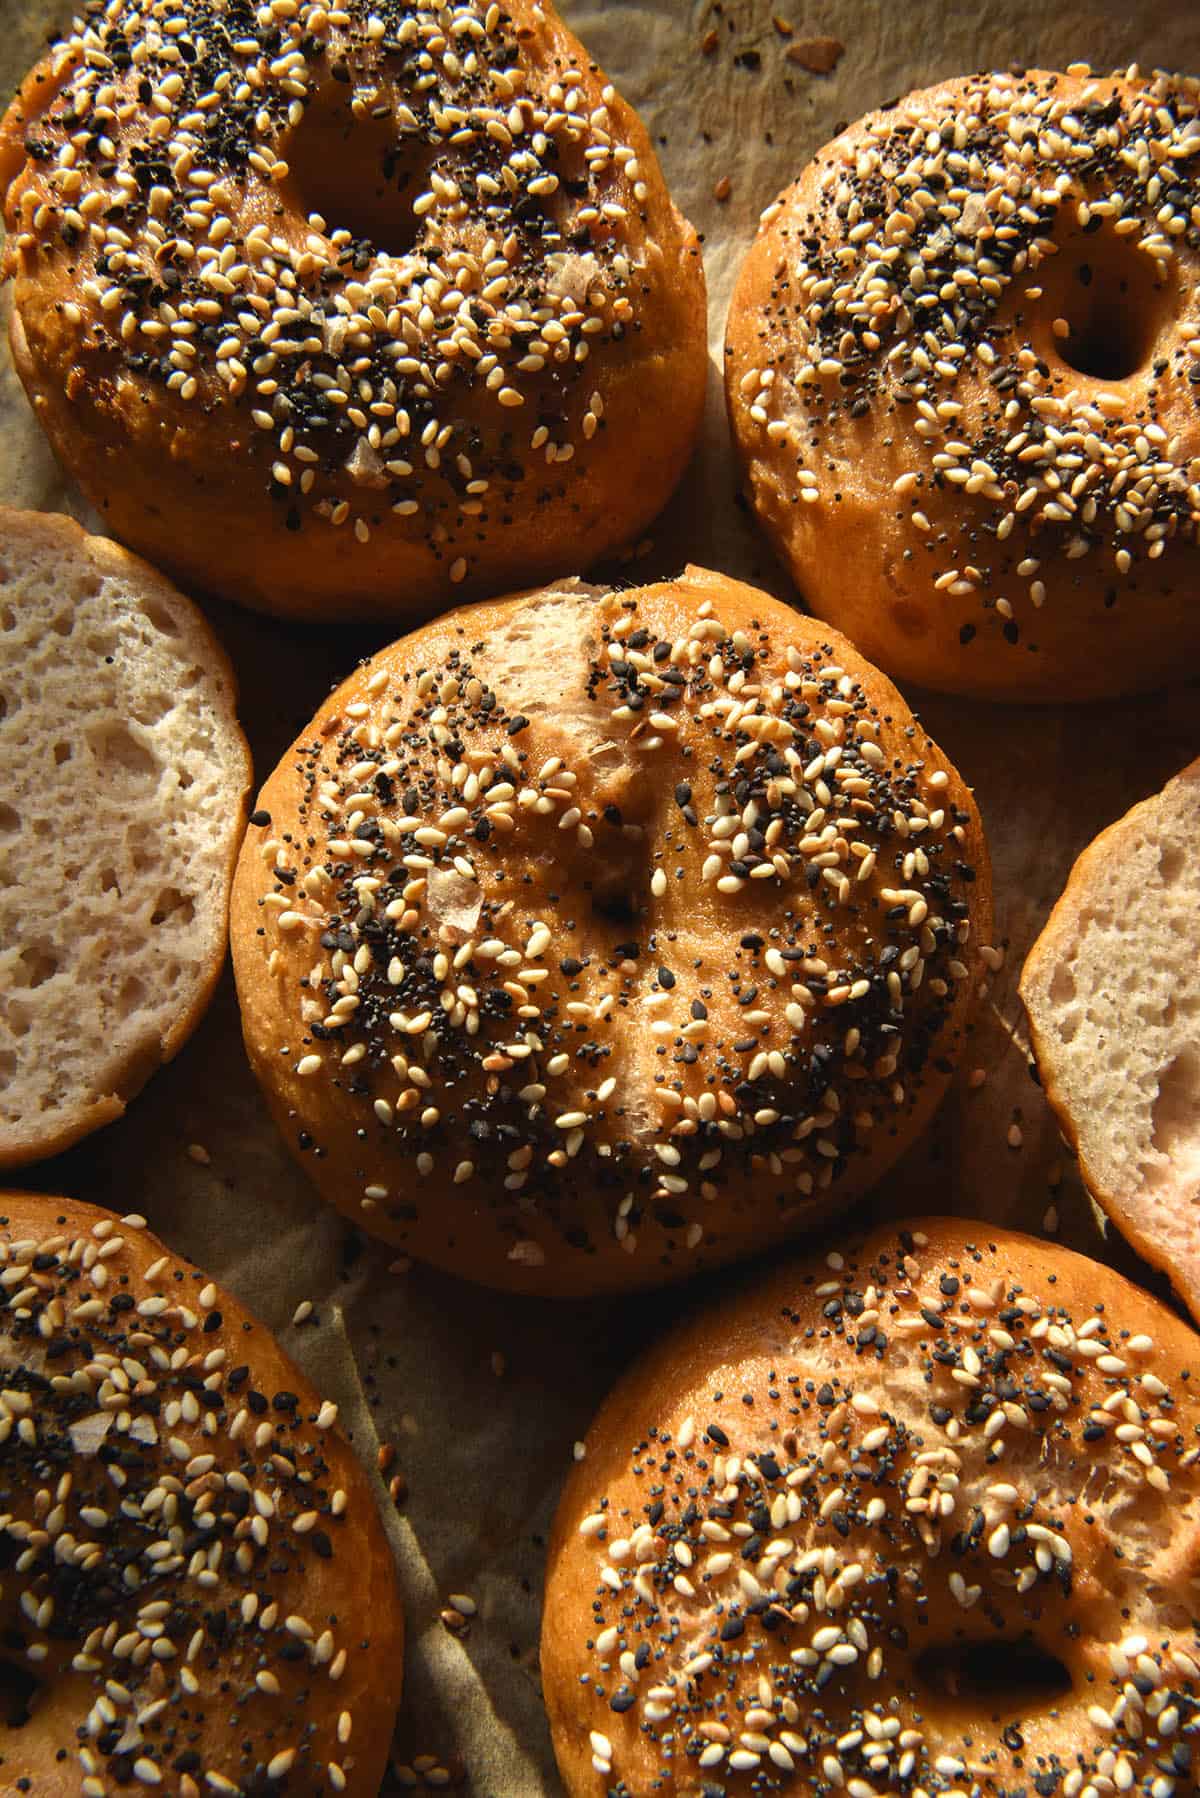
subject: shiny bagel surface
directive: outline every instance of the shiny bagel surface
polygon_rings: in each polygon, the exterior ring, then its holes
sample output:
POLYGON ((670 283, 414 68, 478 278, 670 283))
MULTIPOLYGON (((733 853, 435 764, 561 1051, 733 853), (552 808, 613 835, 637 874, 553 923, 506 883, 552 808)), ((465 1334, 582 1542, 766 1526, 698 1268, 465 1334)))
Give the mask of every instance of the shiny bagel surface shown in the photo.
POLYGON ((1192 79, 1099 77, 1077 67, 1069 73, 982 74, 942 83, 864 117, 826 147, 768 210, 739 276, 726 333, 726 389, 731 425, 752 506, 811 609, 841 629, 895 679, 1000 699, 1085 700, 1150 688, 1200 671, 1200 613, 1191 601, 1200 564, 1200 226, 1200 89, 1192 79))
POLYGON ((452 8, 389 0, 230 7, 217 0, 127 0, 92 9, 28 78, 0 133, 15 364, 56 453, 119 537, 191 587, 285 615, 409 617, 587 563, 637 538, 678 481, 699 426, 707 370, 704 283, 696 234, 673 207, 645 129, 547 3, 466 0, 452 8))
POLYGON ((327 1200, 402 1250, 483 1283, 557 1295, 657 1283, 752 1252, 865 1190, 925 1126, 959 1056, 991 921, 990 874, 979 818, 969 791, 890 685, 843 638, 751 588, 696 568, 654 587, 612 592, 571 583, 449 614, 373 657, 332 695, 261 790, 235 880, 231 936, 247 1049, 278 1125, 327 1200))
POLYGON ((1061 1248, 969 1219, 939 1219, 879 1231, 777 1269, 677 1327, 621 1380, 590 1429, 562 1499, 550 1546, 540 1666, 557 1756, 568 1798, 682 1798, 885 1793, 997 1795, 1133 1791, 1169 1798, 1195 1790, 1195 1730, 1200 1711, 1200 1340, 1166 1308, 1107 1268, 1061 1248))
POLYGON ((393 1563, 367 1478, 336 1426, 337 1406, 322 1400, 265 1329, 204 1274, 165 1249, 138 1219, 54 1196, 0 1193, 0 1546, 3 1550, 0 1647, 6 1708, 0 1730, 0 1786, 39 1798, 151 1788, 189 1798, 211 1793, 375 1796, 383 1775, 401 1686, 403 1631, 393 1563))

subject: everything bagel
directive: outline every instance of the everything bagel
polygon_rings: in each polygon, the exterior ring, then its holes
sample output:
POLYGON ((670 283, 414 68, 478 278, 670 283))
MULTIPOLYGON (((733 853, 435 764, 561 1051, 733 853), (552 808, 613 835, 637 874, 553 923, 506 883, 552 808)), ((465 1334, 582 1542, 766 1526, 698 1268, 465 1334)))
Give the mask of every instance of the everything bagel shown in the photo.
POLYGON ((782 1269, 677 1328, 620 1382, 595 1421, 563 1496, 550 1548, 540 1663, 557 1756, 569 1798, 706 1798, 710 1794, 938 1794, 942 1798, 1070 1798, 1126 1791, 1166 1798, 1194 1792, 1200 1700, 1200 1340, 1167 1309, 1108 1269, 1061 1248, 962 1218, 878 1232, 782 1269))
POLYGON ((261 1325, 205 1275, 165 1249, 139 1219, 58 1198, 7 1191, 0 1195, 0 1528, 3 1585, 0 1591, 0 1787, 34 1797, 158 1789, 186 1798, 279 1793, 375 1798, 386 1763, 401 1684, 402 1620, 391 1555, 366 1477, 336 1425, 337 1406, 322 1400, 261 1325))
POLYGON ((793 1232, 874 1182, 928 1121, 960 1054, 991 923, 990 872, 971 793, 892 688, 845 640, 754 589, 695 568, 660 586, 611 592, 574 583, 451 613, 367 661, 325 704, 262 789, 234 881, 232 944, 247 1052, 286 1139, 328 1201, 403 1250, 484 1283, 555 1295, 652 1284, 722 1262, 793 1232))
POLYGON ((673 207, 644 127, 546 3, 463 0, 452 6, 310 0, 127 0, 95 6, 26 81, 0 133, 15 364, 56 453, 120 537, 188 585, 282 614, 407 616, 584 565, 637 537, 674 488, 698 430, 706 377, 704 281, 696 235, 673 207))
POLYGON ((1200 542, 1200 85, 1185 78, 1098 77, 1078 66, 1068 73, 978 74, 917 92, 860 120, 827 146, 767 211, 739 278, 726 331, 726 388, 731 425, 753 507, 808 603, 897 679, 1002 699, 1081 700, 1146 689, 1200 671, 1200 611, 1193 602, 1200 542))

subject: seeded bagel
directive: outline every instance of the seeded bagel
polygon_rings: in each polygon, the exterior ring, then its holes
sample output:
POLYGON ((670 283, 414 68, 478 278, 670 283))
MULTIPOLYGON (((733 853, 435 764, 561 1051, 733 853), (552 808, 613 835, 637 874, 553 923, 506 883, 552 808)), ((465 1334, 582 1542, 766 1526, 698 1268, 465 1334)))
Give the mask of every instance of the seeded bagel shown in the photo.
POLYGON ((264 1328, 203 1273, 168 1252, 136 1216, 124 1217, 58 1197, 1 1193, 0 1434, 4 1718, 0 1728, 0 1785, 35 1798, 157 1789, 186 1798, 272 1792, 374 1798, 383 1774, 401 1685, 402 1623, 392 1559, 366 1476, 336 1425, 337 1406, 321 1399, 264 1328))
POLYGON ((808 604, 898 680, 1001 699, 1084 700, 1152 688, 1200 672, 1200 611, 1192 601, 1200 565, 1200 238, 1200 83, 1180 77, 1097 76, 1079 64, 1066 73, 975 74, 917 92, 850 125, 767 210, 737 282, 726 337, 726 382, 730 420, 752 506, 808 604))
POLYGON ((929 1120, 960 1052, 991 921, 990 871, 971 794, 891 686, 843 638, 751 588, 694 568, 676 580, 625 592, 570 583, 449 614, 365 662, 324 705, 262 789, 237 871, 232 916, 234 962, 248 1053, 285 1138, 329 1201, 400 1249, 481 1282, 556 1295, 651 1284, 720 1263, 790 1234, 869 1187, 929 1120))
POLYGON ((1200 1341, 1175 1315, 1112 1271, 1062 1248, 964 1219, 892 1227, 791 1265, 697 1313, 623 1377, 592 1426, 563 1495, 549 1549, 540 1671, 567 1798, 691 1798, 908 1792, 946 1797, 1127 1791, 1168 1798, 1194 1792, 1200 1677, 1200 1341))
POLYGON ((192 587, 284 615, 418 618, 454 598, 490 594, 583 565, 636 539, 675 487, 699 430, 707 373, 704 278, 697 235, 673 206, 645 128, 545 0, 463 0, 453 7, 383 0, 231 7, 223 0, 123 0, 91 10, 30 75, 0 129, 0 174, 13 294, 14 363, 57 455, 120 537, 192 587))

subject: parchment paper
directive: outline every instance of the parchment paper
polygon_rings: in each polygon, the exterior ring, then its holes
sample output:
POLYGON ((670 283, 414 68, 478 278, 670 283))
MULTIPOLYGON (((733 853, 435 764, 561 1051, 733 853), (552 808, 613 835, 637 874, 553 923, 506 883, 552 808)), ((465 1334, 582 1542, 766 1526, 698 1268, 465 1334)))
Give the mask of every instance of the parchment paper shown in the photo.
MULTIPOLYGON (((116 1125, 58 1160, 25 1171, 25 1185, 145 1212, 155 1229, 226 1282, 274 1328, 341 1410, 368 1465, 391 1443, 408 1493, 397 1506, 379 1486, 403 1582, 410 1628, 404 1709, 391 1776, 398 1789, 456 1786, 481 1798, 548 1798, 559 1794, 538 1687, 537 1646, 544 1538, 562 1477, 600 1397, 648 1336, 705 1296, 704 1288, 622 1303, 543 1305, 485 1294, 422 1269, 389 1270, 389 1252, 356 1235, 318 1204, 274 1135, 245 1064, 229 977, 198 1034, 116 1125), (478 1610, 463 1634, 439 1620, 451 1594, 470 1594, 478 1610), (299 1328, 290 1319, 305 1298, 316 1308, 299 1328)), ((691 558, 788 595, 788 585, 737 505, 718 382, 727 294, 759 212, 841 122, 918 85, 986 66, 1130 63, 1200 69, 1200 10, 1182 0, 938 4, 931 0, 739 0, 588 5, 563 0, 562 11, 649 123, 677 199, 705 237, 713 365, 705 443, 683 487, 641 554, 618 570, 625 578, 658 579, 691 558), (790 43, 819 34, 845 44, 834 73, 814 75, 786 55, 790 43)), ((932 730, 978 791, 995 861, 998 929, 1008 960, 994 978, 967 1058, 935 1127, 870 1202, 873 1212, 955 1211, 1040 1231, 1053 1204, 1061 1240, 1110 1260, 1161 1291, 1166 1289, 1099 1227, 1030 1073, 1015 986, 1024 954, 1083 844, 1200 750, 1200 692, 1195 687, 1138 703, 1067 711, 992 709, 930 696, 919 701, 932 730)), ((241 675, 243 714, 262 778, 331 684, 352 665, 345 637, 284 626, 210 606, 241 675)), ((0 361, 0 494, 9 503, 88 513, 60 481, 3 351, 0 361)), ((0 88, 8 93, 67 9, 59 0, 0 0, 0 88)), ((384 639, 363 634, 363 653, 384 639)))

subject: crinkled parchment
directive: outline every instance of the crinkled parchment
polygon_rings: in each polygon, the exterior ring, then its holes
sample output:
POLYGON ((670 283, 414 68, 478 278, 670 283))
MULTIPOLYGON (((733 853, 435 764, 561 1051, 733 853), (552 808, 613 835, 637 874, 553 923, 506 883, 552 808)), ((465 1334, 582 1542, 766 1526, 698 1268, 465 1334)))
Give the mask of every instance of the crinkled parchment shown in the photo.
MULTIPOLYGON (((408 1494, 397 1506, 379 1489, 399 1564, 410 1623, 404 1714, 395 1753, 400 1784, 458 1782, 478 1798, 530 1798, 559 1793, 539 1694, 537 1647, 544 1541, 560 1481, 597 1402, 634 1351, 703 1292, 565 1306, 499 1298, 422 1269, 389 1272, 389 1253, 357 1236, 317 1203, 272 1130, 244 1061, 229 978, 197 1035, 119 1123, 55 1162, 27 1170, 25 1184, 142 1212, 171 1244, 205 1265, 259 1312, 340 1408, 365 1461, 374 1467, 379 1443, 394 1443, 408 1494), (470 1593, 479 1607, 466 1633, 452 1634, 439 1619, 450 1593, 470 1593), (302 1299, 316 1306, 307 1324, 290 1322, 302 1299)), ((939 4, 939 0, 728 0, 715 4, 605 4, 563 4, 565 15, 649 123, 678 202, 704 236, 710 295, 712 374, 707 435, 683 488, 624 577, 654 579, 693 559, 787 595, 787 584, 737 505, 718 377, 724 315, 733 279, 759 213, 840 123, 914 87, 989 65, 1200 67, 1200 11, 1183 3, 1138 7, 1125 0, 939 4), (790 42, 819 34, 845 45, 834 73, 814 75, 786 54, 790 42)), ((1072 710, 999 709, 922 696, 922 715, 977 791, 994 853, 999 941, 1007 945, 1007 965, 993 978, 968 1055, 934 1129, 875 1195, 875 1212, 953 1211, 1039 1230, 1054 1202, 1062 1240, 1111 1260, 1161 1290, 1118 1241, 1104 1239, 1029 1070, 1016 984, 1023 956, 1083 844, 1200 750, 1200 696, 1195 688, 1144 701, 1072 710)), ((215 607, 210 609, 240 671, 243 711, 261 779, 304 724, 325 690, 381 637, 283 626, 215 607)), ((88 514, 55 471, 4 354, 0 367, 0 494, 10 503, 88 514)), ((0 0, 0 86, 11 89, 64 9, 52 0, 0 0)))

